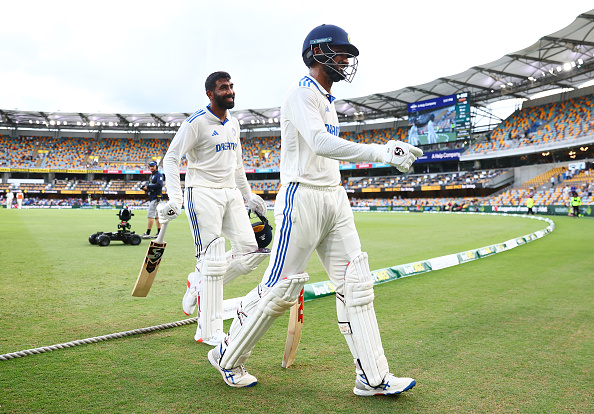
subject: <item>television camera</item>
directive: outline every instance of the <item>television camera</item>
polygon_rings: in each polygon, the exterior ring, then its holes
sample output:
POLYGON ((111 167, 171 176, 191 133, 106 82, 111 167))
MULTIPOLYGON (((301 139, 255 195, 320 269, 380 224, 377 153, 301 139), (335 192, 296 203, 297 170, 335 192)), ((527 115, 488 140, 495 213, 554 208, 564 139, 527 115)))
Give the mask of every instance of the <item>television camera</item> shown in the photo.
POLYGON ((117 232, 100 232, 94 233, 89 236, 89 242, 94 245, 104 246, 108 246, 112 240, 117 241, 121 241, 125 244, 138 245, 142 242, 141 236, 130 230, 131 226, 129 222, 134 215, 127 206, 124 206, 117 214, 120 220, 117 232))

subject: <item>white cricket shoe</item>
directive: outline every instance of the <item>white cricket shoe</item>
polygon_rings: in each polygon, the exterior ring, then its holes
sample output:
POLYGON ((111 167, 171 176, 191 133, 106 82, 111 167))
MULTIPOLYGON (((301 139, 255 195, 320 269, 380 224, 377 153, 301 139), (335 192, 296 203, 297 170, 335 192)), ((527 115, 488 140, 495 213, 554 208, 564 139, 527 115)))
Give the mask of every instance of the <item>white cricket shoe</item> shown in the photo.
POLYGON ((211 337, 206 339, 202 338, 201 329, 201 327, 199 323, 194 339, 198 342, 213 346, 217 346, 221 344, 223 341, 226 335, 223 331, 219 330, 215 331, 215 332, 211 337))
POLYGON ((392 374, 388 373, 381 383, 377 386, 374 387, 369 385, 365 376, 361 374, 357 375, 356 383, 353 391, 355 395, 362 396, 390 395, 399 394, 411 389, 416 385, 416 381, 411 378, 402 378, 396 377, 392 374))
MULTIPOLYGON (((196 310, 198 299, 200 294, 199 287, 199 281, 196 273, 193 272, 188 275, 187 282, 187 289, 184 295, 182 302, 182 306, 183 312, 187 315, 192 315, 196 310)), ((198 317, 200 316, 198 311, 198 317)))
POLYGON ((220 355, 220 349, 222 345, 219 345, 208 352, 208 359, 211 365, 217 369, 221 374, 226 384, 232 387, 249 387, 257 385, 257 378, 246 371, 242 365, 229 370, 223 368, 219 365, 220 355))

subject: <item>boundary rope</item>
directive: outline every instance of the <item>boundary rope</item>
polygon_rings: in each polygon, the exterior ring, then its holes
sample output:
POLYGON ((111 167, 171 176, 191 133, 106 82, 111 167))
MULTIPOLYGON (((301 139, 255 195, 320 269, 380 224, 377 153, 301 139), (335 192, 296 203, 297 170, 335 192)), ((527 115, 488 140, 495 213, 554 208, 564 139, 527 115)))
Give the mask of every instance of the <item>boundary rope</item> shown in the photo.
POLYGON ((0 360, 7 360, 56 350, 80 345, 100 342, 139 334, 143 334, 152 332, 190 324, 197 322, 197 318, 189 318, 189 319, 160 325, 132 330, 79 340, 69 342, 55 345, 42 347, 11 353, 0 355, 0 360))
MULTIPOLYGON (((100 336, 67 342, 65 343, 25 350, 0 355, 0 360, 8 360, 52 351, 60 349, 68 348, 80 345, 95 343, 115 339, 162 330, 168 329, 180 326, 192 324, 197 322, 197 318, 195 317, 179 321, 148 327, 126 331, 100 336)), ((530 218, 544 221, 550 224, 551 232, 555 227, 554 222, 550 219, 538 216, 531 216, 495 213, 477 213, 483 215, 510 216, 530 218)))

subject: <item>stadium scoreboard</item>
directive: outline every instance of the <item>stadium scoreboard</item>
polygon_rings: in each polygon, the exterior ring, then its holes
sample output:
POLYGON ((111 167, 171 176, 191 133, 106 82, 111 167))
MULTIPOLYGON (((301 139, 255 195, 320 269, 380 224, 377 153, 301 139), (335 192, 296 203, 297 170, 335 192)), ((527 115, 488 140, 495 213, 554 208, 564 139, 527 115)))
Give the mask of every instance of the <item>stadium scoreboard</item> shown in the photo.
POLYGON ((468 91, 460 93, 417 102, 408 104, 409 124, 408 142, 414 145, 421 145, 446 142, 451 142, 469 137, 471 129, 471 117, 468 91))
POLYGON ((468 93, 466 92, 464 93, 456 94, 456 103, 455 107, 456 111, 455 130, 457 139, 464 139, 470 137, 471 124, 470 109, 470 105, 468 101, 468 93))

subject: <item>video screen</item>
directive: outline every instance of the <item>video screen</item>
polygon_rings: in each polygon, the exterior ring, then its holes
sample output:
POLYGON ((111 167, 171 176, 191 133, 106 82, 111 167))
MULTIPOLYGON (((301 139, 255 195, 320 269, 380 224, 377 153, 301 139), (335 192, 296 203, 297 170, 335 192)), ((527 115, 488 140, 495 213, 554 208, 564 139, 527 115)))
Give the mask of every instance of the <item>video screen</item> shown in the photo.
POLYGON ((468 137, 470 129, 470 115, 467 92, 414 103, 408 105, 409 116, 408 143, 415 146, 451 142, 468 137))

